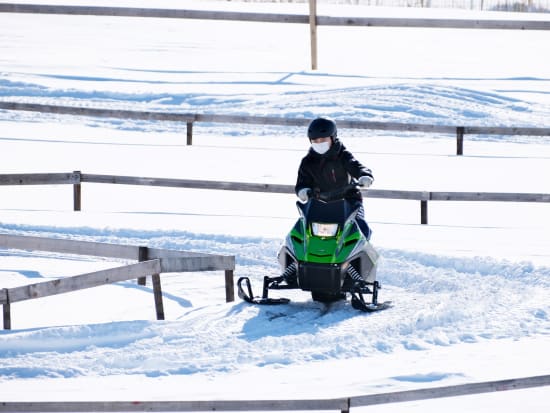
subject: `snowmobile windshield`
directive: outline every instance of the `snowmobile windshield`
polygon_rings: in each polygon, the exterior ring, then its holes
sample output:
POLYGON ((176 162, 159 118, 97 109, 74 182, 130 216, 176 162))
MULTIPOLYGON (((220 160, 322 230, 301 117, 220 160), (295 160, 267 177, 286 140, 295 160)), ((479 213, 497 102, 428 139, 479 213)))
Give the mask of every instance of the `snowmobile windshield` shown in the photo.
POLYGON ((343 225, 347 219, 353 212, 350 202, 344 199, 328 202, 321 201, 316 199, 313 199, 306 204, 302 204, 300 205, 305 217, 308 222, 333 223, 343 225))

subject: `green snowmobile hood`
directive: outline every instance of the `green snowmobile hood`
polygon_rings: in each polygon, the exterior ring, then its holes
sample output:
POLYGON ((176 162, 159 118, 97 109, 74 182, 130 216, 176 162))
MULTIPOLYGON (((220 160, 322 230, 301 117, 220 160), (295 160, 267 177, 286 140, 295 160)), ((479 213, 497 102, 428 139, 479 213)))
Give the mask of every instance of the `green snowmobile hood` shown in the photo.
POLYGON ((339 228, 336 236, 330 237, 322 237, 313 235, 310 227, 306 229, 304 235, 303 225, 296 225, 291 231, 290 238, 297 260, 306 262, 336 264, 345 263, 348 259, 350 254, 356 245, 361 239, 361 235, 352 222, 347 222, 343 229, 339 228))

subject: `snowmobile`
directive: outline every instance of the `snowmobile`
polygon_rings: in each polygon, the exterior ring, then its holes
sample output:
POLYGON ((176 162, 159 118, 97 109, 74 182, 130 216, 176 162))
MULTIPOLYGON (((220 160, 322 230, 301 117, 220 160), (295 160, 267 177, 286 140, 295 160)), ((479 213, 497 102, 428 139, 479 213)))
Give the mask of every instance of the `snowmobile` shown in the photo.
POLYGON ((299 289, 310 292, 313 300, 329 304, 341 300, 346 300, 348 292, 351 296, 351 303, 354 308, 364 312, 371 312, 388 308, 392 303, 388 301, 378 302, 378 290, 382 287, 376 279, 376 273, 378 254, 360 229, 355 219, 357 211, 345 197, 347 192, 360 186, 355 182, 339 190, 320 193, 311 193, 307 203, 296 202, 300 216, 286 238, 278 253, 278 259, 282 272, 280 276, 264 276, 262 297, 253 295, 249 277, 240 277, 237 282, 239 297, 249 303, 267 305, 286 304, 291 301, 286 298, 269 298, 269 290, 299 289), (372 297, 369 301, 365 300, 365 295, 372 297))

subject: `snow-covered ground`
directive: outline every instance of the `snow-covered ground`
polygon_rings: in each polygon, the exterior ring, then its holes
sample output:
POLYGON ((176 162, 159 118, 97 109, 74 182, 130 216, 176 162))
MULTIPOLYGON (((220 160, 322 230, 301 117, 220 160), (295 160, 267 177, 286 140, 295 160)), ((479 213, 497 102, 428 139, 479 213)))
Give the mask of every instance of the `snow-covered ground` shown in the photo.
MULTIPOLYGON (((162 276, 166 321, 155 321, 151 287, 129 282, 12 305, 12 331, 0 331, 0 400, 175 400, 293 398, 328 398, 547 374, 550 370, 547 350, 550 343, 550 225, 548 204, 430 202, 429 225, 421 225, 418 201, 367 199, 366 210, 380 258, 381 299, 394 301, 394 308, 375 314, 360 314, 344 301, 327 310, 302 291, 288 292, 294 303, 279 307, 254 307, 241 302, 224 303, 223 273, 171 274, 162 276)), ((320 114, 335 118, 439 124, 550 127, 549 32, 527 31, 354 28, 319 28, 319 71, 309 71, 308 27, 297 25, 182 20, 0 14, 0 100, 161 111, 263 115, 312 118, 320 114)), ((297 216, 294 195, 83 184, 83 211, 73 213, 71 186, 0 187, 0 232, 137 245, 234 255, 237 261, 236 276, 250 276, 258 292, 264 275, 277 273, 276 252, 297 216)), ((230 124, 195 124, 193 146, 185 146, 185 124, 86 118, 0 111, 0 173, 81 171, 85 173, 294 184, 298 163, 308 147, 304 129, 230 124)), ((338 135, 359 159, 374 170, 376 189, 549 193, 550 145, 549 138, 466 136, 465 156, 455 157, 455 137, 341 129, 338 135)), ((113 267, 121 262, 56 254, 0 250, 0 289, 113 267)), ((548 412, 548 387, 377 407, 378 411, 548 412)), ((435 11, 324 8, 318 13, 431 13, 435 11)), ((177 2, 178 7, 237 8, 237 2, 177 2)), ((307 12, 307 5, 262 4, 263 10, 307 12)), ((162 1, 154 7, 174 7, 176 2, 162 1)), ((136 5, 144 2, 127 2, 108 5, 136 5)), ((247 11, 261 5, 244 4, 247 11)))

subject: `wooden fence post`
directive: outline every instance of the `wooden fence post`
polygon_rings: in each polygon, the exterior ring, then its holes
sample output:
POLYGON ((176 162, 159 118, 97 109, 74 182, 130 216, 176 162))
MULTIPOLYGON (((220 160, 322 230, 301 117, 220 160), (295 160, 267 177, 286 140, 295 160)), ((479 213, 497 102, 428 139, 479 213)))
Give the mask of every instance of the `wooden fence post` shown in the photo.
POLYGON ((428 201, 433 198, 432 197, 432 193, 428 191, 423 191, 421 194, 420 200, 421 204, 421 224, 426 225, 428 224, 428 201))
POLYGON ((464 127, 457 127, 457 150, 456 154, 459 155, 463 155, 463 141, 465 129, 464 127))
MULTIPOLYGON (((149 260, 148 259, 148 248, 146 247, 140 246, 138 249, 138 261, 140 262, 149 260)), ((146 277, 141 277, 137 279, 138 285, 146 286, 146 277)))
POLYGON ((160 278, 160 274, 153 274, 151 277, 152 281, 154 297, 157 320, 165 320, 163 305, 161 285, 160 278))
POLYGON ((188 146, 192 145, 193 124, 193 123, 194 122, 187 122, 187 126, 186 130, 187 134, 187 144, 188 146))
POLYGON ((428 223, 428 201, 426 200, 421 200, 421 224, 427 225, 428 223))
POLYGON ((232 302, 235 300, 234 293, 234 275, 233 270, 225 270, 225 282, 226 298, 226 302, 232 302))
POLYGON ((340 410, 341 412, 342 413, 350 413, 351 398, 347 398, 347 404, 346 408, 340 410))
POLYGON ((11 311, 9 298, 8 289, 4 289, 5 301, 3 305, 3 327, 6 331, 11 329, 11 311))
POLYGON ((81 171, 73 171, 73 175, 76 179, 76 183, 74 184, 73 185, 73 210, 76 211, 81 211, 81 171))
POLYGON ((311 60, 311 70, 317 70, 318 66, 317 61, 317 41, 316 4, 317 0, 309 0, 309 14, 310 36, 311 60))

